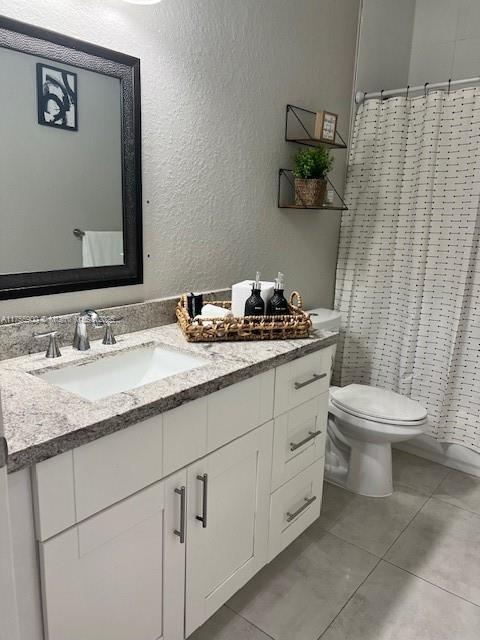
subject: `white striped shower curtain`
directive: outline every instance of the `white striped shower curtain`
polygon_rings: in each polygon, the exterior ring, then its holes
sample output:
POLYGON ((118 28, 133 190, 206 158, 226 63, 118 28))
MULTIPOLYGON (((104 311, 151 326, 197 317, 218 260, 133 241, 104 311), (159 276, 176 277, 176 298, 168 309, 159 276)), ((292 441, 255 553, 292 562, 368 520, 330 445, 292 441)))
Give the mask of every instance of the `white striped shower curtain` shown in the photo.
POLYGON ((435 92, 415 98, 396 97, 386 100, 367 100, 357 111, 349 160, 346 200, 349 207, 342 219, 337 275, 336 308, 341 312, 343 321, 341 339, 337 354, 336 383, 343 385, 355 382, 387 388, 411 397, 427 407, 431 421, 429 434, 439 441, 460 444, 480 452, 480 219, 479 206, 480 184, 480 88, 470 88, 449 92, 435 92))

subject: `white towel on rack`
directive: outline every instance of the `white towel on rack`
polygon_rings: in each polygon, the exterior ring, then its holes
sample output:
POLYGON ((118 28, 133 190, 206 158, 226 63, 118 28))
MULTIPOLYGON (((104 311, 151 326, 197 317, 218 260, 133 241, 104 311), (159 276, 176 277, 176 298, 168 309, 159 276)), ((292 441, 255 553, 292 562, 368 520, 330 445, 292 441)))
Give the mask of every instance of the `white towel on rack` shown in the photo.
POLYGON ((123 232, 111 231, 85 231, 82 240, 82 255, 83 267, 94 267, 124 264, 123 237, 123 232))

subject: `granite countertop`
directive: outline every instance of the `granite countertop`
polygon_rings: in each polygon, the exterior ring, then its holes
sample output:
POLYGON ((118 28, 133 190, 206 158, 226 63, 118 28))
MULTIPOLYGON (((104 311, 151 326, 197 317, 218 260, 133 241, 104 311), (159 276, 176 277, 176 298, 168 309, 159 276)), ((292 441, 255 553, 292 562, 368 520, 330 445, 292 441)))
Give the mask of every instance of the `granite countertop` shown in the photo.
POLYGON ((117 345, 107 347, 95 340, 89 352, 78 352, 70 347, 62 348, 62 359, 46 360, 44 352, 0 361, 0 388, 5 435, 9 448, 8 471, 13 472, 47 459, 208 394, 335 343, 337 339, 337 333, 325 331, 315 332, 310 338, 297 340, 218 343, 188 343, 176 323, 117 337, 117 345), (206 362, 201 367, 154 382, 141 387, 95 401, 91 401, 49 384, 38 374, 48 370, 61 368, 68 364, 80 364, 108 356, 114 353, 154 344, 199 357, 206 362))

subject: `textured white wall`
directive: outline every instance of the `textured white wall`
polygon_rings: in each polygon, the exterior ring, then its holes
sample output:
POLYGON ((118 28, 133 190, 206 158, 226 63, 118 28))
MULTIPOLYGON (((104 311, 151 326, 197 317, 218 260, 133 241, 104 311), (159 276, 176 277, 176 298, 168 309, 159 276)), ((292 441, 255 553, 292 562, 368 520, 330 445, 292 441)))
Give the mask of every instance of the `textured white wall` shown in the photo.
POLYGON ((409 73, 410 57, 416 0, 363 0, 363 4, 359 42, 357 76, 356 83, 357 89, 361 91, 374 92, 402 87, 407 85, 409 73))
POLYGON ((414 85, 447 81, 449 78, 458 79, 480 76, 480 0, 417 0, 410 66, 409 84, 414 85))
MULTIPOLYGON (((309 305, 332 304, 339 221, 339 214, 282 210, 276 208, 277 173, 280 166, 289 166, 295 149, 283 141, 284 113, 286 102, 338 112, 343 133, 348 126, 353 78, 359 0, 166 0, 153 7, 132 6, 117 0, 0 0, 0 13, 140 57, 142 62, 145 284, 141 286, 0 302, 0 315, 11 314, 73 311, 87 305, 98 306, 171 295, 183 290, 218 288, 252 275, 258 267, 270 279, 280 269, 286 273, 287 286, 302 289, 309 305)), ((345 152, 337 152, 336 181, 343 183, 345 152)))

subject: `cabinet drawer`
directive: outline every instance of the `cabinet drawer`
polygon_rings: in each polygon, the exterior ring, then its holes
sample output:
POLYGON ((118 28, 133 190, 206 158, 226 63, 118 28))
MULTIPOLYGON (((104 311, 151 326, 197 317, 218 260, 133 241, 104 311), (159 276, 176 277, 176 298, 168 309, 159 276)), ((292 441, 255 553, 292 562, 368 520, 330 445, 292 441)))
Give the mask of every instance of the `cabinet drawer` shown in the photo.
POLYGON ((164 414, 164 460, 163 471, 166 476, 177 470, 206 455, 207 451, 207 398, 200 398, 170 411, 164 414))
POLYGON ((74 474, 77 522, 99 511, 161 479, 163 475, 163 431, 162 426, 163 418, 159 415, 73 450, 74 474))
POLYGON ((275 394, 274 415, 277 416, 327 391, 329 387, 333 352, 333 348, 329 347, 281 366, 276 369, 275 394))
POLYGON ((327 392, 283 414, 275 419, 274 430, 273 462, 272 477, 272 490, 276 489, 305 469, 316 461, 324 456, 325 448, 325 439, 328 410, 328 392, 327 392))
POLYGON ((32 482, 35 524, 36 538, 41 541, 45 540, 75 524, 76 520, 75 503, 75 493, 73 467, 73 452, 69 451, 37 464, 33 467, 32 482))
POLYGON ((292 542, 319 517, 322 498, 324 462, 324 458, 316 462, 280 488, 271 496, 270 513, 269 556, 269 562, 287 546, 292 542))
POLYGON ((34 499, 37 539, 45 540, 73 525, 150 485, 163 477, 163 417, 160 415, 89 443, 71 451, 37 464, 33 475, 34 481, 34 499))
POLYGON ((208 396, 208 426, 207 447, 209 453, 253 429, 271 420, 273 416, 273 406, 275 375, 275 371, 271 370, 264 373, 238 383, 214 393, 208 396))

